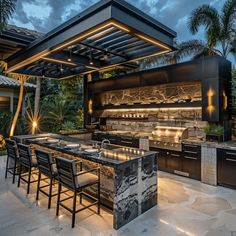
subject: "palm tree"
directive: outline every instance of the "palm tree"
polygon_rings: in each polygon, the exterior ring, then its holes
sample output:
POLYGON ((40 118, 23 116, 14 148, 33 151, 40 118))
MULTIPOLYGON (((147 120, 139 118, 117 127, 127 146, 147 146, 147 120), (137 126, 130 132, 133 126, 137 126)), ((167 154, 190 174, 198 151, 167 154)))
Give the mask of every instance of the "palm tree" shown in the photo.
POLYGON ((196 34, 201 26, 204 26, 205 28, 206 41, 196 40, 190 40, 176 45, 177 50, 166 55, 162 57, 149 59, 144 61, 142 66, 145 67, 161 64, 172 64, 180 61, 185 58, 189 56, 196 58, 203 56, 212 55, 218 55, 222 56, 226 58, 232 53, 236 58, 236 0, 227 0, 224 5, 221 13, 218 13, 217 9, 209 5, 205 4, 195 9, 192 13, 189 19, 188 24, 190 30, 192 34, 196 34))
POLYGON ((226 58, 227 58, 229 54, 235 51, 236 24, 236 0, 227 0, 223 6, 222 12, 218 13, 217 9, 209 5, 203 5, 194 10, 191 15, 189 21, 189 28, 192 34, 196 34, 198 31, 200 26, 204 26, 206 35, 208 48, 213 51, 214 51, 217 46, 221 46, 221 50, 217 53, 226 58))
POLYGON ((9 20, 13 13, 15 9, 16 5, 16 0, 0 0, 0 33, 6 28, 8 20, 9 20))

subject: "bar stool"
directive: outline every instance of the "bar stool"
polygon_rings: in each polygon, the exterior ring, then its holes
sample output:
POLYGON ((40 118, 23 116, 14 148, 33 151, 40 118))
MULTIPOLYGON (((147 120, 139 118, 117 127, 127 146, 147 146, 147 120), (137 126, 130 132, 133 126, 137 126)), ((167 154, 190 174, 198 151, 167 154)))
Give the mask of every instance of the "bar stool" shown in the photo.
POLYGON ((53 183, 57 177, 56 163, 53 162, 51 154, 45 151, 39 150, 36 149, 35 152, 36 155, 39 172, 38 177, 37 192, 36 196, 36 200, 38 200, 39 196, 39 191, 48 197, 48 209, 50 209, 51 205, 51 198, 57 195, 57 192, 56 194, 52 194, 52 189, 53 183), (47 177, 41 180, 44 180, 49 179, 50 181, 50 183, 46 185, 40 186, 41 176, 42 174, 47 177), (42 189, 47 187, 49 187, 49 192, 47 193, 42 189))
POLYGON ((19 158, 19 174, 18 183, 18 187, 20 187, 20 183, 21 181, 22 180, 27 183, 27 194, 29 194, 30 188, 30 184, 39 181, 37 180, 31 180, 31 175, 37 173, 38 171, 37 166, 37 162, 36 158, 33 158, 31 152, 30 147, 26 145, 22 144, 18 144, 19 158), (22 167, 23 167, 28 170, 28 175, 28 179, 22 178, 27 175, 27 173, 24 173, 22 176, 22 167))
POLYGON ((15 175, 17 175, 17 166, 19 161, 18 150, 17 145, 15 141, 10 139, 6 139, 7 155, 6 169, 5 174, 5 178, 7 178, 7 174, 9 173, 13 175, 13 179, 12 182, 14 185, 15 181, 15 175), (9 162, 11 159, 14 163, 13 162, 13 166, 9 166, 10 163, 9 162))
POLYGON ((59 206, 61 206, 67 210, 72 213, 72 228, 74 228, 75 222, 75 214, 85 209, 97 204, 97 213, 100 214, 100 168, 96 168, 86 171, 81 171, 77 173, 76 166, 76 160, 70 160, 60 157, 56 157, 56 163, 59 183, 58 188, 58 193, 57 206, 56 215, 59 216, 59 206), (78 210, 76 210, 76 200, 78 194, 80 197, 80 204, 82 201, 82 195, 86 196, 94 201, 93 203, 78 210), (97 185, 97 198, 94 197, 84 192, 83 193, 84 188, 88 187, 93 185, 97 185), (66 197, 62 200, 60 199, 61 191, 62 186, 74 192, 73 196, 66 197), (73 209, 72 209, 61 203, 73 197, 73 209), (91 173, 93 172, 97 172, 97 175, 91 173))

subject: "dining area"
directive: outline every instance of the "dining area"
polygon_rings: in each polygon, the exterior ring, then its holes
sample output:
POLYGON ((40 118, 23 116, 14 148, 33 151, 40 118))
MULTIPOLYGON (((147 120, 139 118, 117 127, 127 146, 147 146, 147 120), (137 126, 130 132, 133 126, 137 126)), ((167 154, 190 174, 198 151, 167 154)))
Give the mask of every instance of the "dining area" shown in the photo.
POLYGON ((25 181, 27 196, 30 192, 33 184, 37 184, 35 198, 38 202, 41 194, 42 194, 48 198, 48 209, 51 208, 52 199, 56 201, 56 214, 58 217, 60 206, 67 210, 72 214, 72 220, 71 227, 75 227, 75 214, 94 205, 97 205, 97 214, 100 214, 100 169, 96 168, 87 171, 83 171, 82 163, 75 160, 70 160, 60 157, 52 157, 54 153, 47 152, 37 149, 32 149, 31 145, 17 144, 14 140, 6 139, 7 149, 7 156, 5 178, 12 174, 12 184, 17 183, 18 189, 25 181), (80 204, 82 205, 83 197, 88 195, 82 190, 85 188, 92 185, 96 185, 97 189, 97 198, 90 196, 88 197, 94 201, 90 205, 84 206, 76 209, 77 197, 78 195, 80 204), (62 203, 70 199, 73 199, 73 206, 72 208, 62 203), (63 199, 62 193, 66 196, 63 199), (17 182, 16 177, 18 178, 17 182))
POLYGON ((12 183, 16 188, 23 189, 27 196, 34 196, 36 204, 44 199, 47 209, 53 210, 56 217, 60 217, 60 210, 67 211, 71 217, 71 228, 75 227, 77 215, 83 214, 82 211, 89 211, 99 216, 101 211, 101 204, 105 211, 113 216, 113 228, 117 230, 157 204, 157 184, 156 153, 132 148, 127 148, 106 143, 98 143, 94 141, 87 141, 63 137, 63 135, 55 136, 39 137, 35 136, 30 138, 24 139, 22 143, 16 141, 18 138, 6 139, 7 151, 5 174, 5 179, 12 177, 12 183))

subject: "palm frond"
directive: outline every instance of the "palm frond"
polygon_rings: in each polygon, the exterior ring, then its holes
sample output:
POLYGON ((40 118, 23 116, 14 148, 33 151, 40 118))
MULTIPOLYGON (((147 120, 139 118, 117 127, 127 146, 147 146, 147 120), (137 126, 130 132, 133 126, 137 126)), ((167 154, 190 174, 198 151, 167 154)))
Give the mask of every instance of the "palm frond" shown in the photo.
POLYGON ((220 17, 216 9, 209 5, 203 4, 205 5, 203 5, 199 7, 194 10, 193 11, 189 19, 188 24, 190 31, 194 34, 196 34, 198 31, 200 26, 205 26, 208 33, 208 34, 212 33, 211 38, 217 37, 216 38, 220 37, 219 36, 220 30, 220 17))
POLYGON ((203 52, 208 50, 208 47, 202 41, 198 40, 188 40, 190 41, 183 42, 178 45, 178 50, 174 52, 174 54, 173 56, 175 57, 176 61, 180 61, 184 59, 186 57, 192 56, 193 57, 196 55, 200 54, 203 52))
POLYGON ((15 9, 16 5, 16 0, 0 0, 0 32, 2 32, 6 27, 8 21, 12 15, 15 9))
POLYGON ((235 29, 236 25, 236 0, 227 0, 224 5, 223 8, 221 20, 222 20, 222 38, 227 38, 231 37, 231 35, 235 29))

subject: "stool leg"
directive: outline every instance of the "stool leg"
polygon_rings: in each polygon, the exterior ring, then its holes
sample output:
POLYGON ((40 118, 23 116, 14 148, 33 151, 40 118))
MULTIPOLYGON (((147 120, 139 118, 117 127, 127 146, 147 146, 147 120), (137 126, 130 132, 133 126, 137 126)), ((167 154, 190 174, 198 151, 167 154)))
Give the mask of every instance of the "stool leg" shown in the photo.
POLYGON ((8 169, 9 157, 8 155, 7 157, 6 167, 5 174, 5 178, 7 178, 8 169))
POLYGON ((59 209, 60 199, 61 189, 61 185, 59 182, 58 187, 58 192, 57 205, 56 215, 58 216, 59 214, 59 209))
POLYGON ((18 189, 20 187, 21 173, 22 169, 22 165, 20 164, 19 168, 19 172, 18 183, 18 189))
POLYGON ((48 205, 48 209, 50 209, 51 205, 52 189, 52 187, 53 181, 51 177, 50 179, 50 183, 49 194, 48 205))
POLYGON ((80 197, 80 204, 82 204, 82 196, 83 194, 81 190, 80 197))
POLYGON ((40 186, 41 174, 40 170, 39 173, 38 178, 37 189, 36 200, 38 200, 39 196, 40 186))
POLYGON ((27 193, 28 194, 29 194, 30 188, 31 174, 31 167, 29 170, 28 180, 27 193))
POLYGON ((98 200, 97 209, 97 213, 100 214, 100 180, 98 183, 98 194, 97 198, 98 200))
POLYGON ((76 199, 77 193, 78 192, 74 191, 73 204, 72 220, 72 228, 74 228, 75 222, 76 207, 76 199))
POLYGON ((12 183, 14 184, 15 182, 16 168, 16 160, 14 160, 14 164, 13 173, 13 179, 12 183))

